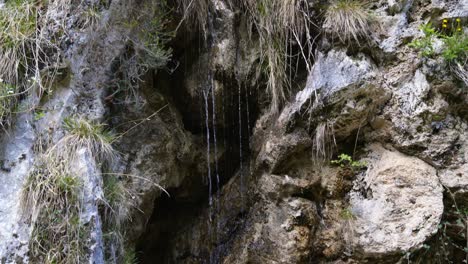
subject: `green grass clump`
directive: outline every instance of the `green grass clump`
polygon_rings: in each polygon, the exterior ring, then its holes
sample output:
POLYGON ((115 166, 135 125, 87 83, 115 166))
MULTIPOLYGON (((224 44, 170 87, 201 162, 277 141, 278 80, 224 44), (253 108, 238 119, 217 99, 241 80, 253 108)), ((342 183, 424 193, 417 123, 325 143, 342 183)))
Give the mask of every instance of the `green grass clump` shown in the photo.
POLYGON ((372 30, 372 25, 373 21, 371 13, 368 7, 368 2, 359 0, 335 0, 327 9, 325 15, 324 27, 326 32, 331 34, 333 37, 337 38, 344 43, 349 43, 354 40, 358 45, 362 39, 367 39, 370 37, 372 30))

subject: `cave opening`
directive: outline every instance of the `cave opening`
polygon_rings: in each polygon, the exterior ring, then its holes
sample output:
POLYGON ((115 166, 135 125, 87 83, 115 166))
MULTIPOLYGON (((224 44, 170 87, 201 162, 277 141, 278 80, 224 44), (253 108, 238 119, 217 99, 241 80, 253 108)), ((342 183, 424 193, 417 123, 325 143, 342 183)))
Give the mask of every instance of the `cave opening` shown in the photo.
MULTIPOLYGON (((180 188, 169 189, 170 197, 163 195, 155 199, 152 214, 146 226, 146 230, 138 240, 136 250, 139 263, 174 263, 172 252, 176 248, 173 239, 183 229, 202 217, 211 206, 209 201, 208 170, 211 170, 212 185, 211 196, 218 195, 223 186, 243 167, 247 170, 247 163, 250 157, 250 139, 255 123, 259 114, 257 90, 243 84, 239 85, 237 81, 233 76, 211 75, 202 69, 208 67, 203 56, 204 49, 200 34, 187 38, 187 34, 181 33, 173 42, 174 65, 179 65, 174 71, 159 71, 152 76, 153 88, 163 93, 169 101, 177 110, 181 117, 185 129, 192 134, 198 147, 212 159, 203 165, 207 170, 201 175, 194 175, 189 179, 184 180, 180 188), (209 89, 208 101, 200 90, 205 89, 207 83, 199 82, 194 85, 186 81, 195 75, 197 81, 201 79, 212 78, 211 82, 217 82, 217 89, 209 89), (208 150, 208 141, 211 146, 208 150), (218 175, 219 182, 215 181, 218 175), (206 133, 210 135, 209 140, 206 133)), ((185 256, 193 258, 199 258, 200 263, 210 258, 210 252, 201 252, 199 256, 185 256)), ((208 230, 199 230, 206 233, 213 232, 208 230)))

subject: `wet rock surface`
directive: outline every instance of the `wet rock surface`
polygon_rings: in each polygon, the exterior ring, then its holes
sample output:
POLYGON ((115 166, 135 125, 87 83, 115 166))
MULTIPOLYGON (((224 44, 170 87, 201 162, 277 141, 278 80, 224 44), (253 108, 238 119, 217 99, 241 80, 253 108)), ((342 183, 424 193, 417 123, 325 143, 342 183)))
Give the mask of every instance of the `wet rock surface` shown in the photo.
MULTIPOLYGON (((413 1, 381 0, 369 5, 380 25, 367 42, 360 45, 336 43, 327 35, 318 35, 311 51, 314 55, 308 72, 304 64, 298 63, 287 99, 278 113, 271 112, 268 101, 271 96, 265 85, 265 67, 257 31, 243 10, 237 10, 233 1, 209 0, 207 24, 187 28, 182 21, 172 44, 173 57, 168 68, 146 71, 129 101, 115 94, 115 79, 122 59, 133 51, 129 29, 117 23, 129 7, 143 7, 137 2, 114 1, 104 10, 102 26, 91 32, 71 32, 76 43, 68 45, 65 53, 69 63, 69 77, 60 82, 56 91, 39 104, 46 110, 43 118, 35 121, 32 113, 18 115, 8 134, 3 134, 0 158, 0 222, 0 263, 28 263, 28 246, 31 226, 21 220, 19 203, 22 186, 38 155, 32 149, 38 138, 56 142, 66 134, 61 125, 64 118, 75 115, 106 123, 117 137, 112 143, 119 154, 108 164, 100 164, 84 148, 73 167, 84 183, 82 219, 93 228, 88 257, 92 263, 103 263, 108 254, 102 220, 106 206, 103 202, 105 173, 114 175, 124 187, 128 203, 122 206, 122 249, 113 250, 128 253, 142 263, 398 263, 414 260, 429 264, 437 259, 423 250, 437 245, 434 240, 443 239, 440 227, 447 222, 456 222, 459 213, 468 206, 467 86, 453 75, 441 59, 420 57, 407 43, 422 36, 418 26, 430 20, 438 23, 438 18, 467 18, 464 1, 413 1)), ((445 256, 461 263, 465 255, 454 246, 464 246, 466 226, 454 224, 445 229, 456 238, 450 254, 445 256)), ((298 42, 290 41, 291 49, 299 54, 298 42)), ((309 6, 320 9, 313 0, 309 6)), ((111 263, 121 263, 116 257, 111 263)))

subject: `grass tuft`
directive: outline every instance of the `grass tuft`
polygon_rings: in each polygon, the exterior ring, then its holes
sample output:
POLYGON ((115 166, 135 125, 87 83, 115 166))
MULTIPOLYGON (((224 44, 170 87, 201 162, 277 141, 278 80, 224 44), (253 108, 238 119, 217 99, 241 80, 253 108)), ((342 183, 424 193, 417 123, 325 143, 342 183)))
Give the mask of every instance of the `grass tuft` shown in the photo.
POLYGON ((104 125, 81 118, 64 118, 64 128, 67 133, 58 143, 48 150, 48 156, 57 156, 66 160, 70 161, 75 159, 77 151, 84 148, 90 152, 97 161, 112 160, 115 156, 115 152, 113 147, 111 144, 114 138, 112 134, 105 130, 104 125))
POLYGON ((111 145, 113 136, 105 130, 103 125, 81 118, 73 119, 69 118, 64 121, 64 128, 66 135, 45 152, 41 143, 37 145, 39 154, 33 170, 29 175, 22 194, 22 206, 25 217, 30 221, 33 228, 30 244, 30 256, 33 261, 39 263, 84 263, 90 259, 87 255, 89 250, 91 226, 82 219, 83 204, 82 197, 83 187, 81 178, 73 170, 72 166, 78 151, 85 149, 92 154, 96 161, 104 161, 114 158, 115 152, 111 145))
POLYGON ((30 248, 30 256, 33 261, 39 263, 83 263, 86 259, 87 249, 87 245, 89 237, 89 229, 80 218, 80 214, 82 210, 81 191, 82 184, 79 178, 71 173, 65 161, 56 160, 46 157, 42 157, 42 159, 37 163, 35 169, 29 176, 25 187, 23 190, 23 204, 24 212, 27 212, 33 228, 29 244, 30 248))
POLYGON ((260 59, 260 63, 267 80, 266 86, 271 99, 270 111, 274 113, 278 112, 287 99, 292 86, 293 75, 297 66, 300 61, 304 62, 310 72, 310 62, 313 56, 312 51, 314 40, 312 31, 313 23, 308 2, 304 0, 241 0, 241 7, 247 11, 250 24, 249 28, 253 29, 259 36, 261 54, 260 59), (301 52, 292 51, 296 49, 301 52))
POLYGON ((57 72, 56 66, 60 64, 61 58, 58 51, 58 44, 64 32, 64 22, 57 16, 69 0, 52 0, 48 2, 29 0, 12 0, 5 3, 0 10, 0 126, 8 125, 12 114, 19 98, 40 97, 43 93, 51 90, 52 82, 45 80, 53 80, 57 72), (51 27, 56 32, 50 33, 51 27))
POLYGON ((360 40, 369 38, 372 32, 372 17, 369 9, 368 8, 368 2, 359 0, 335 0, 328 8, 325 14, 324 28, 326 33, 330 33, 332 37, 337 38, 343 43, 349 43, 354 40, 359 46, 360 40))

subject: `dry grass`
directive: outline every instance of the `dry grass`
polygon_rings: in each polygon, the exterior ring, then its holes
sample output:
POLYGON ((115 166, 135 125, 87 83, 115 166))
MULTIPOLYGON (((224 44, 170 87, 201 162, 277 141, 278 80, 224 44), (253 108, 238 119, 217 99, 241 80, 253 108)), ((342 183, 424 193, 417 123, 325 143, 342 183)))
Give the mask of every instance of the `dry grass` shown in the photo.
POLYGON ((41 144, 37 145, 38 158, 23 190, 22 199, 22 206, 25 218, 30 221, 33 228, 30 244, 31 251, 30 255, 32 260, 38 263, 83 263, 87 261, 87 256, 91 227, 81 219, 83 208, 82 194, 83 190, 82 182, 79 176, 75 174, 72 166, 79 150, 83 149, 92 154, 96 161, 102 161, 111 159, 115 156, 115 152, 110 144, 113 138, 109 133, 104 130, 104 126, 79 117, 78 119, 68 119, 63 123, 66 135, 54 145, 45 151, 42 149, 48 147, 41 144))
POLYGON ((250 23, 249 28, 253 28, 259 37, 261 54, 260 64, 267 79, 267 90, 271 99, 271 112, 275 113, 279 111, 282 106, 287 99, 292 85, 291 81, 298 63, 301 59, 307 66, 310 71, 310 62, 313 56, 312 51, 312 46, 314 42, 314 36, 312 36, 312 28, 314 24, 310 15, 311 11, 306 0, 242 0, 231 2, 231 5, 238 5, 247 12, 250 23), (299 46, 300 53, 296 54, 293 51, 294 45, 299 46))
POLYGON ((372 19, 367 1, 353 0, 335 0, 328 8, 325 14, 324 28, 326 33, 330 33, 332 37, 337 38, 344 43, 349 43, 354 40, 359 45, 363 39, 368 39, 372 32, 372 19))
POLYGON ((327 122, 323 122, 316 127, 314 136, 313 140, 312 151, 312 160, 319 165, 330 160, 333 154, 333 152, 336 146, 336 143, 334 135, 333 123, 327 122))
POLYGON ((354 247, 355 247, 354 243, 355 235, 355 229, 356 229, 355 225, 356 217, 348 206, 348 208, 343 208, 340 214, 341 218, 341 232, 342 238, 344 242, 344 254, 349 256, 353 254, 354 247))
POLYGON ((459 80, 463 81, 466 86, 468 86, 468 64, 465 62, 462 66, 462 64, 458 62, 454 62, 456 63, 451 64, 450 68, 451 70, 459 80))
POLYGON ((183 15, 178 27, 184 22, 185 22, 188 28, 194 28, 198 27, 204 33, 205 39, 207 36, 207 27, 208 23, 210 6, 211 2, 208 0, 175 0, 178 4, 178 9, 183 15))
POLYGON ((55 145, 47 151, 47 155, 51 157, 55 157, 69 161, 75 160, 78 150, 86 148, 96 161, 112 160, 116 155, 113 147, 111 144, 113 137, 107 130, 106 132, 104 125, 79 117, 75 119, 71 118, 66 118, 64 121, 64 128, 67 133, 63 138, 58 141, 56 145, 55 145))
POLYGON ((74 176, 70 171, 65 161, 54 160, 44 157, 36 165, 36 169, 30 174, 25 188, 23 194, 25 212, 28 212, 33 228, 29 245, 31 250, 30 255, 32 260, 38 263, 82 263, 86 261, 87 246, 89 237, 89 228, 85 226, 83 222, 80 218, 80 214, 82 210, 81 191, 81 183, 78 177, 74 176))
MULTIPOLYGON (((258 66, 259 73, 266 77, 267 91, 271 99, 270 110, 274 113, 278 112, 288 97, 292 84, 293 75, 300 60, 306 63, 308 70, 312 56, 312 48, 315 38, 312 34, 312 28, 314 24, 310 15, 309 4, 307 0, 228 0, 228 4, 232 10, 241 10, 247 15, 248 23, 247 29, 252 41, 258 37, 260 45, 260 59, 258 66), (298 45, 300 52, 293 52, 293 48, 297 50, 298 45)), ((215 8, 206 0, 178 0, 179 8, 183 13, 182 21, 191 29, 196 25, 202 29, 206 38, 208 25, 213 22, 209 20, 209 12, 215 8)))
POLYGON ((56 66, 60 64, 59 49, 57 45, 57 41, 65 31, 64 12, 71 7, 70 0, 52 0, 44 4, 31 0, 15 0, 6 2, 0 11, 0 123, 3 127, 7 124, 19 97, 41 97, 44 92, 50 90, 57 71, 56 66), (53 28, 56 34, 51 34, 50 28, 53 28))

